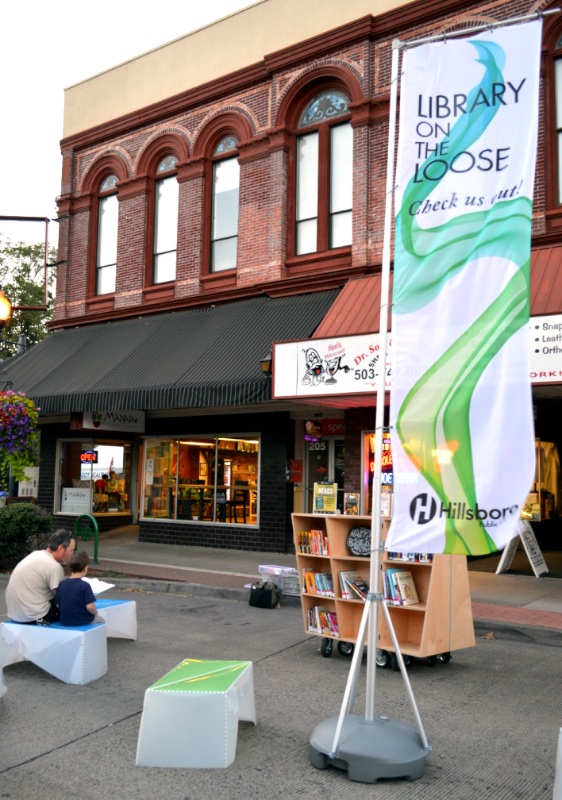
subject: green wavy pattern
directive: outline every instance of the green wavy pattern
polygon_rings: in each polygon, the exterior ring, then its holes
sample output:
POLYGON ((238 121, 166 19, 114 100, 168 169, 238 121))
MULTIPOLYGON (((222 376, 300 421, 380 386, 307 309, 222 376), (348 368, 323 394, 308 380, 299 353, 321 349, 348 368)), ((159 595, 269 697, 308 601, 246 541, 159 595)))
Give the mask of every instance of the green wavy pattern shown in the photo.
MULTIPOLYGON (((463 214, 441 226, 423 230, 408 211, 414 202, 425 200, 439 183, 435 181, 414 182, 413 177, 406 188, 396 222, 396 259, 392 314, 410 313, 427 305, 441 293, 452 276, 478 258, 495 256, 511 261, 517 270, 499 295, 470 327, 458 338, 412 387, 403 401, 398 414, 396 428, 405 452, 445 506, 454 501, 474 508, 477 501, 469 418, 472 395, 485 369, 514 334, 529 321, 529 262, 532 202, 524 197, 497 202, 487 210, 463 214), (433 453, 448 446, 455 450, 449 464, 437 465, 433 453)), ((458 520, 447 518, 444 552, 471 554, 491 552, 499 549, 480 520, 458 520)), ((449 132, 448 161, 476 142, 500 108, 483 105, 478 111, 462 116, 449 132)), ((495 42, 474 42, 479 62, 486 68, 482 82, 469 93, 468 104, 480 91, 489 92, 492 84, 503 81, 504 52, 495 42)))

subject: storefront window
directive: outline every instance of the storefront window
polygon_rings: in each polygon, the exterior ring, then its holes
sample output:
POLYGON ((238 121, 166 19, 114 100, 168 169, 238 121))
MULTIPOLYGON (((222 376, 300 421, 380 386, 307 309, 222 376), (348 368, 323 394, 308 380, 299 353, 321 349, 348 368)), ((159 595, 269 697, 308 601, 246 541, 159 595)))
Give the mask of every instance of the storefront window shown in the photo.
MULTIPOLYGON (((383 517, 390 517, 392 513, 393 467, 390 432, 384 431, 383 438, 381 468, 381 511, 383 517)), ((372 511, 373 497, 373 484, 376 438, 376 433, 370 432, 363 435, 363 513, 370 515, 372 511)))
POLYGON ((187 440, 169 439, 147 439, 144 446, 143 493, 142 507, 144 518, 230 523, 235 524, 257 524, 259 445, 257 434, 244 437, 191 437, 187 440))
POLYGON ((58 442, 58 463, 55 509, 56 513, 81 514, 130 514, 131 460, 131 447, 130 443, 102 442, 98 440, 79 439, 58 442))

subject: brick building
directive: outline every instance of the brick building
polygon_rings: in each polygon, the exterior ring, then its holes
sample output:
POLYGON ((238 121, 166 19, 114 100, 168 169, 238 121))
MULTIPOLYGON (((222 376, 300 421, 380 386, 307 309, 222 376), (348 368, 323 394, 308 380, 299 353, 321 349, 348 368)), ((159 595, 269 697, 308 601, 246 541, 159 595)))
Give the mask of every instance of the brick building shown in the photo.
MULTIPOLYGON (((344 491, 359 493, 362 511, 369 509, 369 445, 374 424, 374 394, 315 400, 272 400, 271 381, 259 364, 276 342, 369 334, 377 331, 385 201, 391 46, 394 38, 411 39, 499 21, 549 8, 549 4, 521 0, 466 3, 459 0, 428 0, 424 3, 321 0, 262 0, 248 8, 66 90, 61 184, 56 312, 50 337, 9 365, 10 380, 40 404, 42 441, 39 502, 57 513, 57 524, 71 526, 79 513, 94 513, 102 530, 138 521, 141 540, 277 551, 291 547, 290 511, 311 510, 313 484, 320 480, 337 483, 340 508, 344 491)), ((562 248, 562 181, 559 176, 562 14, 544 20, 541 118, 533 226, 532 316, 562 315, 562 292, 555 276, 562 248)), ((559 409, 562 362, 555 375, 537 377, 534 389, 538 437, 550 444, 552 458, 562 438, 559 409)), ((542 518, 558 514, 557 477, 543 498, 542 518)))

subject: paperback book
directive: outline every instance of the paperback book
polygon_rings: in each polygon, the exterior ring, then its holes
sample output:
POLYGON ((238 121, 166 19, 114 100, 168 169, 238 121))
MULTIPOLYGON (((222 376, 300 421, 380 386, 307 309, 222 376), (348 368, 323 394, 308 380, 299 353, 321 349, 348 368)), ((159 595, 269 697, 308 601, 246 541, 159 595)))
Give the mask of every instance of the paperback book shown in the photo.
POLYGON ((406 606, 419 603, 418 595, 416 589, 414 580, 410 571, 397 569, 387 569, 384 573, 384 599, 388 602, 394 605, 406 606))
POLYGON ((343 599, 350 599, 359 598, 363 600, 366 600, 369 590, 369 584, 361 577, 357 571, 341 571, 339 574, 341 593, 343 599))
POLYGON ((396 573, 396 579, 399 591, 402 599, 402 603, 404 606, 413 605, 419 603, 419 600, 413 577, 410 571, 402 571, 396 573))
POLYGON ((82 579, 90 584, 93 592, 96 596, 109 589, 114 588, 115 584, 108 583, 97 578, 91 578, 87 577, 82 579))

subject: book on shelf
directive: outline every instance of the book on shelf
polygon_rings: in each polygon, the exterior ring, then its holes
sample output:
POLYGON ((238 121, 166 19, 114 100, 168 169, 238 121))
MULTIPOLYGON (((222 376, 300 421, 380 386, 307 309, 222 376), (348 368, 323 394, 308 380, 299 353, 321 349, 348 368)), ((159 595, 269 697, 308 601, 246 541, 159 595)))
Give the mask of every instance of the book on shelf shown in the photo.
POLYGON ((411 571, 402 571, 395 574, 398 587, 402 600, 402 604, 406 606, 418 604, 419 600, 413 577, 411 571))
POLYGON ((359 515, 359 493, 349 493, 345 492, 344 495, 344 508, 343 510, 345 515, 359 515))
POLYGON ((402 605, 400 592, 399 594, 395 575, 398 570, 394 569, 388 569, 384 571, 384 597, 391 605, 402 605))
POLYGON ((330 597, 334 597, 333 581, 331 573, 320 573, 308 568, 303 568, 303 577, 302 584, 304 592, 308 594, 330 597))
POLYGON ((366 600, 369 590, 369 584, 361 577, 357 571, 340 571, 339 575, 341 592, 343 599, 354 599, 358 597, 363 600, 366 600))
POLYGON ((406 606, 420 603, 412 574, 409 570, 393 569, 387 569, 384 573, 384 599, 394 605, 406 606))
POLYGON ((433 554, 429 553, 414 553, 391 551, 387 551, 387 559, 394 561, 402 561, 414 563, 432 563, 433 559, 433 554))
POLYGON ((345 572, 340 571, 339 574, 340 590, 342 599, 351 599, 351 591, 346 582, 345 577, 345 572))
POLYGON ((307 554, 328 556, 329 552, 327 532, 324 530, 312 530, 308 531, 299 531, 298 536, 298 552, 301 554, 307 554))
POLYGON ((339 638, 339 630, 336 611, 320 606, 312 606, 307 613, 307 628, 309 632, 322 634, 330 637, 339 638))
POLYGON ((309 594, 313 594, 316 592, 314 591, 315 585, 313 575, 313 571, 307 568, 303 568, 302 573, 302 579, 301 584, 303 593, 309 594))

